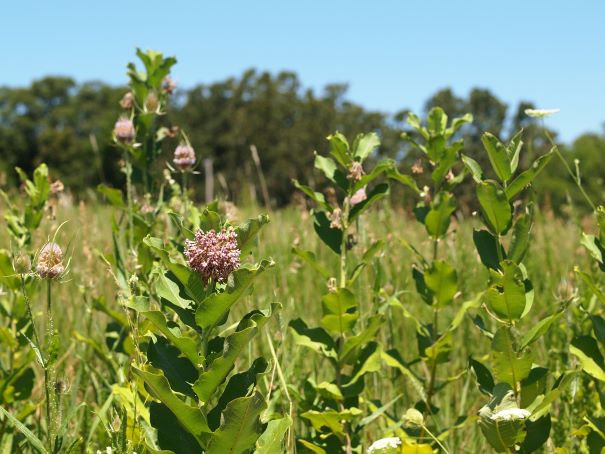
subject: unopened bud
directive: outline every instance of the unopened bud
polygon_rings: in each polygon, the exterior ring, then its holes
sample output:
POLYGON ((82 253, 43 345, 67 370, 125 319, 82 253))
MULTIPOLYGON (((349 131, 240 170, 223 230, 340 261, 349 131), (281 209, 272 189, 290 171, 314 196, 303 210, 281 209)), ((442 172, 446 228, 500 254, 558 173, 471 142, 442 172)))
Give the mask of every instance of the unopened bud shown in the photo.
POLYGON ((54 279, 61 276, 65 270, 61 262, 64 254, 58 244, 52 242, 44 245, 40 251, 36 270, 39 276, 44 279, 54 279))
POLYGON ((166 93, 171 94, 174 92, 177 86, 171 76, 166 76, 163 81, 162 84, 162 88, 166 93))
POLYGON ((360 162, 354 161, 350 166, 348 170, 349 170, 349 172, 346 178, 354 182, 361 180, 362 177, 365 173, 362 165, 360 162))
POLYGON ((135 131, 133 123, 129 118, 123 116, 118 119, 119 120, 115 123, 114 130, 115 139, 122 143, 133 143, 135 136, 135 131))
POLYGON ((19 254, 15 257, 13 265, 14 269, 17 274, 28 274, 31 270, 31 261, 29 255, 23 252, 19 252, 19 254))
POLYGON ((159 106, 159 100, 157 95, 153 92, 150 92, 145 100, 145 110, 149 112, 156 112, 159 106))
POLYGON ((195 164, 196 160, 195 152, 193 148, 186 143, 181 143, 175 150, 174 154, 173 163, 179 170, 184 171, 190 170, 195 164))
POLYGON ((134 96, 131 92, 127 92, 121 99, 119 103, 122 108, 125 109, 131 109, 134 104, 134 96))

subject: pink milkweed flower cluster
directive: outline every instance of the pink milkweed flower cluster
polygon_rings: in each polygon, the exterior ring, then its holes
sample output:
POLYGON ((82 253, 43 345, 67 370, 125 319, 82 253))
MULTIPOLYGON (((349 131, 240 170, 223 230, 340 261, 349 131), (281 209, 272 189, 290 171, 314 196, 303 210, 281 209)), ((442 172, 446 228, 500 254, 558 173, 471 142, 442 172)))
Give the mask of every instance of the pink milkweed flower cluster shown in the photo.
POLYGON ((210 279, 216 282, 224 282, 232 272, 240 267, 240 251, 237 244, 237 234, 233 228, 230 227, 226 229, 222 229, 218 234, 214 229, 206 232, 199 230, 196 232, 194 240, 186 240, 184 255, 187 259, 189 267, 199 273, 207 285, 210 279))
POLYGON ((365 187, 364 187, 355 192, 352 196, 350 200, 351 205, 354 206, 366 200, 367 200, 367 196, 365 187))
POLYGON ((196 161, 195 151, 191 146, 185 143, 181 143, 175 150, 174 153, 173 163, 179 170, 184 171, 190 170, 194 165, 196 161))

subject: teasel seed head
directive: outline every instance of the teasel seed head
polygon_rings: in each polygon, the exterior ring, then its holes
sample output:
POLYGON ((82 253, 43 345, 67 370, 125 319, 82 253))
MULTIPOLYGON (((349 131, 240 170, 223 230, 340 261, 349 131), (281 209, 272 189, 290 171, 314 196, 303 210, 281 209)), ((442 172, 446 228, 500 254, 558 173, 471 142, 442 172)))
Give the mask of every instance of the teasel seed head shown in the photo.
POLYGON ((135 130, 133 122, 129 118, 125 116, 121 116, 115 124, 114 129, 114 133, 116 140, 122 143, 129 144, 133 142, 135 138, 135 130))
POLYGON ((39 253, 36 271, 39 276, 44 279, 55 279, 59 277, 64 273, 65 269, 62 263, 63 253, 59 245, 53 242, 49 242, 43 246, 39 253))

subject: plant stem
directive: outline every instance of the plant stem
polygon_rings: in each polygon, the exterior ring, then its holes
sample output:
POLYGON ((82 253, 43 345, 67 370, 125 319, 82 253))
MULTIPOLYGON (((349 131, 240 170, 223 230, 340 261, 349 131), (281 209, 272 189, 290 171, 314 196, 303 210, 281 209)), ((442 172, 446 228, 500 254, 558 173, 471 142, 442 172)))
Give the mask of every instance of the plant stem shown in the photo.
POLYGON ((51 279, 47 279, 47 329, 48 355, 44 369, 45 381, 45 387, 47 414, 47 425, 49 448, 49 452, 54 452, 53 447, 55 442, 57 423, 57 419, 56 415, 57 411, 56 392, 55 394, 56 377, 54 365, 54 358, 50 357, 55 355, 54 348, 54 323, 52 311, 52 289, 51 279))
POLYGON ((187 216, 189 202, 188 195, 187 176, 187 172, 181 172, 182 178, 182 182, 181 187, 182 185, 183 207, 183 216, 187 216))
POLYGON ((133 218, 133 208, 132 185, 132 164, 129 156, 126 150, 124 158, 126 165, 126 172, 127 194, 128 219, 129 225, 129 234, 128 239, 129 243, 128 245, 130 251, 132 248, 134 243, 133 218))

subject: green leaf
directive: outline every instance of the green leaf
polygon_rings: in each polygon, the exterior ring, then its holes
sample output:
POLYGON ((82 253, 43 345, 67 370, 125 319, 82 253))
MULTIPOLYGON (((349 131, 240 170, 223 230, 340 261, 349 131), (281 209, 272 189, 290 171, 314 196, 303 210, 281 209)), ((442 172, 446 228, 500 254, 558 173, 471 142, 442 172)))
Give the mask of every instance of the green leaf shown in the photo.
POLYGON ((293 339, 296 345, 303 346, 335 360, 337 356, 335 349, 335 343, 329 334, 323 328, 308 328, 306 324, 300 319, 296 319, 291 321, 289 325, 293 333, 293 339))
POLYGON ((435 135, 441 135, 445 133, 447 125, 448 116, 441 107, 434 107, 428 112, 427 122, 428 130, 435 135))
POLYGON ((282 418, 270 420, 267 425, 267 427, 263 433, 259 438, 256 445, 255 454, 273 454, 284 451, 283 445, 285 434, 292 424, 292 420, 288 415, 282 418))
POLYGON ((344 398, 338 386, 332 383, 322 382, 315 387, 318 393, 323 397, 334 400, 342 401, 344 398))
POLYGON ((183 309, 189 309, 194 303, 192 300, 181 297, 179 285, 164 274, 160 274, 156 282, 155 289, 158 296, 167 300, 173 304, 183 309))
POLYGON ((322 208, 326 210, 330 211, 331 209, 328 203, 327 203, 323 194, 319 192, 316 192, 308 186, 300 184, 296 179, 292 180, 295 187, 301 191, 310 198, 314 201, 322 208))
POLYGON ((238 246, 243 256, 252 247, 253 241, 257 236, 262 227, 263 227, 270 222, 268 215, 259 215, 258 217, 249 219, 235 228, 235 232, 237 233, 237 240, 238 246))
POLYGON ((123 198, 122 191, 118 189, 108 187, 107 185, 101 184, 97 186, 97 191, 105 196, 109 203, 117 208, 124 209, 126 205, 123 198))
POLYGON ((473 229, 473 240, 480 257, 481 261, 485 266, 494 270, 499 270, 500 268, 498 248, 500 248, 501 257, 507 257, 502 246, 492 234, 486 230, 479 230, 473 229))
POLYGON ((253 311, 244 318, 238 327, 236 332, 226 338, 221 356, 215 359, 207 367, 199 376, 193 387, 193 389, 202 403, 208 402, 233 368, 236 361, 243 350, 247 347, 249 343, 258 333, 271 316, 271 311, 264 313, 260 311, 253 311))
POLYGON ((382 183, 375 186, 367 195, 367 199, 355 205, 350 209, 349 218, 350 223, 364 211, 376 202, 384 197, 389 194, 389 185, 386 183, 382 183))
POLYGON ((354 145, 353 153, 355 157, 361 162, 362 162, 369 156, 372 151, 380 145, 380 140, 378 136, 375 132, 370 132, 372 133, 360 134, 356 139, 354 145))
POLYGON ((504 327, 499 329, 495 334, 492 343, 491 359, 492 359, 494 375, 498 380, 511 386, 516 387, 520 381, 526 378, 530 373, 533 360, 533 356, 530 351, 518 353, 514 347, 514 340, 509 328, 504 327))
POLYGON ((431 208, 424 219, 424 223, 427 231, 432 237, 437 238, 443 237, 447 232, 450 223, 450 219, 456 208, 456 202, 454 196, 448 192, 442 192, 431 205, 431 208))
POLYGON ((219 428, 212 436, 209 441, 205 452, 208 454, 223 454, 227 453, 238 454, 249 452, 253 448, 259 437, 262 430, 262 427, 259 416, 266 406, 265 400, 258 390, 252 396, 238 398, 230 402, 223 413, 222 418, 223 422, 219 428))
POLYGON ((421 192, 416 183, 412 177, 408 175, 400 173, 396 168, 394 168, 387 171, 387 177, 396 181, 413 190, 417 195, 421 192))
POLYGON ((166 338, 158 336, 155 340, 150 341, 147 348, 147 359, 154 368, 162 370, 172 389, 177 392, 194 397, 191 385, 194 382, 198 375, 196 367, 186 358, 181 357, 180 352, 178 348, 170 344, 166 338))
POLYGON ((330 153, 343 167, 347 168, 352 161, 349 150, 349 145, 347 140, 344 135, 338 132, 328 136, 327 139, 330 144, 330 153))
POLYGON ((192 339, 188 337, 182 336, 179 328, 175 326, 169 327, 165 315, 159 311, 145 311, 140 314, 150 320, 160 333, 164 335, 183 355, 190 360, 193 365, 199 368, 203 360, 203 359, 198 353, 198 347, 196 342, 192 339))
POLYGON ((538 158, 529 169, 523 172, 511 182, 509 186, 506 189, 506 195, 509 201, 511 200, 531 183, 546 166, 554 155, 554 149, 551 149, 548 153, 538 158))
POLYGON ((132 367, 132 372, 143 380, 149 393, 155 398, 161 401, 175 415, 179 422, 196 440, 203 447, 203 433, 210 433, 206 418, 199 408, 188 405, 180 398, 178 393, 174 392, 171 388, 167 380, 163 375, 147 371, 132 367))
POLYGON ((437 307, 443 307, 451 303, 458 290, 457 283, 457 275, 456 270, 443 260, 435 261, 430 268, 425 271, 424 276, 424 280, 427 287, 432 293, 437 307))
POLYGON ((541 367, 532 368, 528 377, 521 381, 520 389, 520 404, 522 408, 527 408, 540 396, 545 394, 548 374, 548 369, 541 367))
POLYGON ((604 260, 602 248, 600 246, 599 241, 594 235, 590 235, 582 232, 581 236, 581 240, 580 242, 586 249, 589 252, 593 259, 602 264, 604 263, 604 260))
POLYGON ((325 279, 329 279, 332 275, 328 269, 323 266, 317 259, 315 254, 311 251, 306 251, 296 247, 292 247, 292 253, 298 256, 308 264, 316 271, 325 279))
POLYGON ((163 450, 170 450, 168 451, 149 451, 155 454, 163 453, 167 454, 171 452, 175 454, 189 454, 193 452, 199 452, 201 448, 199 443, 193 435, 188 432, 182 427, 174 413, 165 405, 152 401, 149 408, 151 426, 157 430, 157 439, 159 447, 163 450))
POLYGON ((324 211, 314 212, 314 227, 315 231, 322 241, 327 245, 336 253, 340 255, 343 234, 342 230, 337 228, 330 228, 331 223, 324 211))
POLYGON ((354 385, 368 373, 377 372, 381 369, 382 357, 383 352, 381 346, 376 342, 370 342, 361 351, 353 370, 353 375, 349 381, 344 386, 344 388, 349 388, 354 385))
POLYGON ((363 414, 363 413, 359 408, 352 407, 339 411, 334 410, 320 411, 311 410, 301 414, 301 417, 310 421, 314 429, 320 432, 324 432, 323 427, 327 428, 331 432, 340 436, 344 436, 344 422, 351 421, 363 414))
POLYGON ((342 364, 349 364, 355 361, 356 353, 368 343, 374 339, 381 326, 384 319, 382 315, 373 315, 366 323, 366 327, 357 335, 348 337, 345 341, 339 354, 339 362, 342 364))
POLYGON ((578 358, 583 370, 588 374, 601 381, 605 381, 605 364, 603 356, 599 349, 596 340, 589 336, 581 336, 573 339, 570 346, 570 352, 578 358))
POLYGON ((541 337, 549 330, 553 323, 559 320, 563 314, 563 312, 558 312, 542 319, 533 325, 527 333, 523 337, 520 346, 521 350, 522 349, 530 345, 541 337))
POLYGON ((506 182, 512 177, 510 158, 506 146, 497 138, 489 132, 485 132, 481 139, 486 150, 491 164, 494 171, 500 180, 502 182, 506 182))
POLYGON ((528 302, 526 296, 526 290, 521 269, 514 263, 509 260, 504 260, 501 264, 502 268, 502 272, 498 273, 499 279, 489 288, 485 294, 485 299, 489 309, 499 317, 512 323, 520 320, 524 314, 528 302))
POLYGON ((598 342, 603 346, 605 346, 605 321, 601 316, 591 315, 590 317, 593 327, 593 331, 598 342))
POLYGON ((472 371, 475 377, 480 392, 487 395, 491 396, 495 385, 492 375, 487 367, 480 362, 470 357, 469 360, 469 367, 472 371))
POLYGON ((477 195, 485 221, 490 230, 495 234, 503 234, 509 229, 512 219, 512 210, 505 193, 501 186, 493 180, 486 180, 477 185, 477 195))
POLYGON ((273 262, 268 260, 263 260, 261 263, 254 266, 249 266, 245 265, 232 273, 227 280, 227 284, 223 292, 212 294, 201 302, 196 311, 195 318, 197 325, 204 329, 216 325, 229 310, 250 288, 254 280, 269 267, 273 266, 273 262))
POLYGON ((461 158, 465 166, 470 172, 472 177, 476 183, 481 183, 483 180, 483 172, 480 166, 477 161, 466 155, 462 154, 461 158))
POLYGON ((523 128, 516 133, 510 141, 507 147, 507 152, 510 159, 511 164, 511 171, 513 175, 516 171, 518 166, 520 153, 522 148, 523 143, 522 138, 523 128))
POLYGON ((32 448, 41 453, 47 453, 42 442, 20 421, 16 418, 10 413, 1 406, 0 407, 0 413, 4 415, 15 427, 19 432, 23 434, 30 444, 32 448))
POLYGON ((322 299, 323 315, 321 321, 321 325, 331 333, 342 335, 348 334, 354 326, 359 316, 356 310, 357 306, 357 302, 353 293, 345 288, 339 288, 336 292, 325 294, 322 299))
POLYGON ((530 234, 533 224, 533 215, 531 211, 529 211, 520 216, 515 223, 513 229, 511 241, 509 248, 509 259, 516 263, 520 264, 529 249, 530 241, 530 234))

